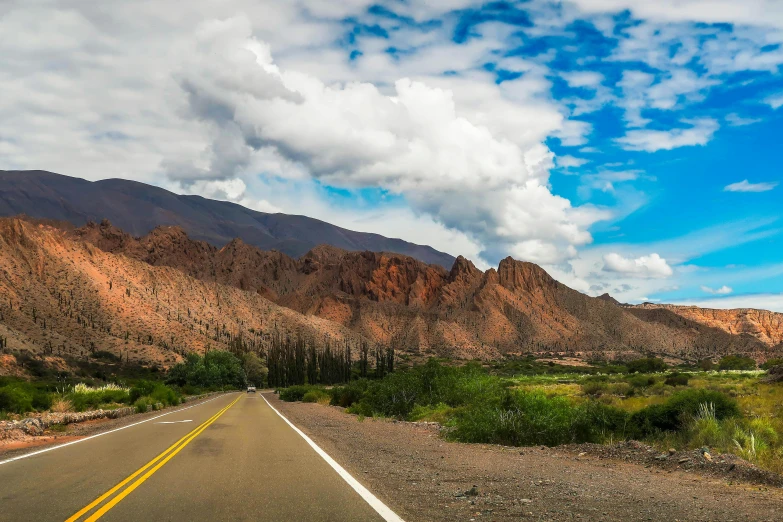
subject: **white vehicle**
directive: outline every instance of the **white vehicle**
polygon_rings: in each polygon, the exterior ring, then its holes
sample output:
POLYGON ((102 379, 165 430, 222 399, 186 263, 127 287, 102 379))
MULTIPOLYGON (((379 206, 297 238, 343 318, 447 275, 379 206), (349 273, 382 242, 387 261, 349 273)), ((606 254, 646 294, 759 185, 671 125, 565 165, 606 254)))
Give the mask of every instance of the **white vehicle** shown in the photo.
POLYGON ((256 390, 255 386, 250 385, 247 389, 247 393, 255 393, 256 391, 256 390))

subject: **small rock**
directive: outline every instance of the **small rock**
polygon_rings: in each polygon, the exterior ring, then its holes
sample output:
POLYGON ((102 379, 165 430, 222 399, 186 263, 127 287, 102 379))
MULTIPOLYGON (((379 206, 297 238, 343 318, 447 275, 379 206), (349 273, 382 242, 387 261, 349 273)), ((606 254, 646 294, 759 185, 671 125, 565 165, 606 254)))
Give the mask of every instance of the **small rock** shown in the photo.
POLYGON ((686 457, 685 457, 678 459, 678 464, 683 464, 690 461, 690 459, 686 457))
POLYGON ((473 485, 471 489, 465 492, 464 494, 468 496, 478 496, 479 493, 476 485, 473 485))
POLYGON ((528 504, 532 503, 532 500, 530 499, 524 498, 519 501, 524 504, 528 504))
POLYGON ((704 452, 703 455, 706 460, 710 462, 714 461, 713 460, 712 457, 709 452, 704 452))
POLYGON ((585 456, 586 454, 586 452, 581 452, 577 455, 580 457, 585 456))
POLYGON ((662 454, 655 457, 655 460, 660 461, 664 461, 668 459, 669 455, 665 454, 662 454))
POLYGON ((672 448, 668 448, 670 449, 668 451, 669 455, 673 455, 676 454, 676 449, 672 448))

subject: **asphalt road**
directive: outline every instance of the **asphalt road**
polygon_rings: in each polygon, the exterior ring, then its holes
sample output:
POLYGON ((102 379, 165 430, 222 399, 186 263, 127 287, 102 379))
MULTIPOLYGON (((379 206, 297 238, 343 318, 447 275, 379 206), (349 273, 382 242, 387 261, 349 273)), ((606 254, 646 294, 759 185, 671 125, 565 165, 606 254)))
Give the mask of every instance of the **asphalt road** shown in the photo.
POLYGON ((99 520, 112 521, 380 521, 385 520, 322 457, 257 394, 229 394, 182 411, 75 444, 0 465, 0 521, 29 521, 99 520))

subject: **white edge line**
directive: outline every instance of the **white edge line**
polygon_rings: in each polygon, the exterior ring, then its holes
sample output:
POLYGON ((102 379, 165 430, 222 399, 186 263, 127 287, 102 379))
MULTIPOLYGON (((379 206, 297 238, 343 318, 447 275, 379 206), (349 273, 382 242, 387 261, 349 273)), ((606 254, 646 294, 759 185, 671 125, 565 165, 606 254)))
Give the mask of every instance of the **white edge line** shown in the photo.
POLYGON ((374 495, 343 468, 323 450, 304 433, 273 407, 262 394, 261 396, 270 408, 279 416, 296 432, 341 476, 386 522, 405 522, 400 517, 374 495))
POLYGON ((0 465, 6 464, 12 462, 69 446, 75 444, 83 442, 105 435, 119 431, 163 417, 167 415, 180 412, 198 406, 208 403, 223 396, 224 394, 223 394, 187 407, 172 411, 141 421, 125 426, 73 441, 66 443, 53 446, 40 450, 29 453, 5 460, 0 461, 0 465))

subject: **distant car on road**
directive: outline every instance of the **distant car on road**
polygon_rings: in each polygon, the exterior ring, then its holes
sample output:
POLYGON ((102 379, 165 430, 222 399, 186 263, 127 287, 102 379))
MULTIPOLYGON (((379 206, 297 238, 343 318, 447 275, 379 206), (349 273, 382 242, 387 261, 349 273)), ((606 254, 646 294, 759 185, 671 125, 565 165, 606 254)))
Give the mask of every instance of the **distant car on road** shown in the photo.
POLYGON ((256 390, 255 386, 248 386, 247 391, 247 393, 255 393, 256 391, 256 390))

